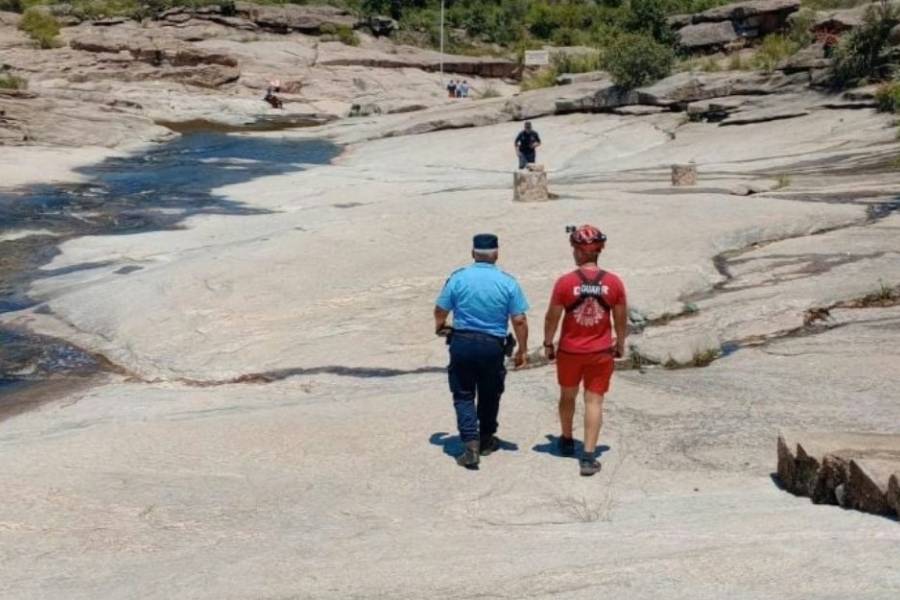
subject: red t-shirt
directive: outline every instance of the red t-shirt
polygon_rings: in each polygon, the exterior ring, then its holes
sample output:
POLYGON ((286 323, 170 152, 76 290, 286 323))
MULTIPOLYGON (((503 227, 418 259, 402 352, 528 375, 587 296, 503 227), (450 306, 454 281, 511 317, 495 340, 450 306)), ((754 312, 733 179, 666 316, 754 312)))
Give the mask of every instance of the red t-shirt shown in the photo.
MULTIPOLYGON (((611 315, 595 298, 589 297, 576 308, 566 312, 563 321, 559 349, 566 352, 583 354, 606 351, 613 346, 611 315)), ((551 299, 551 304, 569 307, 578 300, 583 282, 576 270, 559 278, 555 284, 551 299)), ((607 271, 599 283, 602 297, 610 307, 624 303, 626 298, 624 285, 618 276, 607 271)), ((598 269, 594 267, 584 267, 581 272, 592 282, 596 277, 598 269)))

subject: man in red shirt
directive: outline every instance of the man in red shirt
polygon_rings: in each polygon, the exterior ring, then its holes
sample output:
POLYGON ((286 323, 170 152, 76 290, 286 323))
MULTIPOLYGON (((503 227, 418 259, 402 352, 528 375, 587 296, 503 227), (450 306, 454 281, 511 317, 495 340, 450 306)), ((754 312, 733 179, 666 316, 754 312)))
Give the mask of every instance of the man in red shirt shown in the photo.
POLYGON ((584 446, 580 462, 580 475, 589 476, 599 472, 601 466, 594 456, 602 420, 602 405, 614 368, 614 358, 623 356, 627 331, 627 309, 625 288, 619 277, 598 267, 597 261, 607 238, 599 229, 589 225, 571 229, 570 240, 577 269, 559 278, 555 285, 545 320, 544 352, 549 360, 556 359, 558 380, 560 387, 559 413, 562 432, 559 443, 559 450, 563 456, 574 456, 573 423, 576 397, 583 381, 585 392, 584 446), (558 348, 553 343, 560 320, 564 316, 558 348))

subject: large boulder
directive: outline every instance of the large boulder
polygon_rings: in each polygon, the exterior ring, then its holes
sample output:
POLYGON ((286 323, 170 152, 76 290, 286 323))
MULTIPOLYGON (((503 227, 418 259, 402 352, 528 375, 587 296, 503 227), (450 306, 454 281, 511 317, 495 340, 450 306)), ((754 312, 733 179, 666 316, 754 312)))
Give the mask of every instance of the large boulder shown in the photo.
POLYGON ((759 18, 761 23, 768 16, 782 15, 785 20, 789 14, 800 10, 801 0, 750 0, 743 2, 739 2, 712 8, 694 15, 692 19, 692 23, 712 22, 728 20, 734 22, 744 22, 750 19, 759 18))
POLYGON ((256 24, 259 28, 276 33, 285 33, 296 32, 310 34, 318 34, 323 32, 323 28, 327 25, 333 27, 355 27, 359 20, 350 12, 340 8, 326 5, 301 5, 293 4, 271 5, 259 5, 246 2, 235 2, 235 16, 243 18, 256 24))
POLYGON ((622 106, 638 104, 638 93, 632 90, 626 90, 617 86, 609 79, 602 79, 558 87, 546 88, 520 94, 508 100, 504 107, 504 111, 516 120, 534 119, 542 116, 580 112, 604 112, 622 106))
POLYGON ((383 48, 379 46, 355 47, 336 42, 321 42, 318 47, 318 59, 315 63, 320 66, 354 66, 397 69, 404 68, 415 68, 427 71, 436 72, 443 68, 444 72, 457 74, 490 78, 504 78, 513 77, 519 70, 518 64, 504 58, 451 55, 443 54, 430 50, 403 45, 383 48))
MULTIPOLYGON (((105 63, 115 68, 96 73, 98 77, 115 77, 125 80, 141 80, 168 79, 191 85, 213 88, 236 81, 240 75, 238 60, 228 54, 200 48, 170 39, 159 39, 134 35, 118 37, 94 34, 80 34, 70 40, 70 48, 99 55, 97 59, 99 63, 105 63), (149 66, 150 68, 126 64, 130 62, 149 66)), ((71 80, 85 80, 87 76, 71 75, 71 80)))
POLYGON ((815 33, 820 34, 828 33, 833 34, 840 34, 855 28, 862 24, 867 6, 861 6, 854 8, 820 13, 810 29, 815 33))
POLYGON ((684 48, 690 50, 708 49, 722 47, 734 41, 739 37, 732 22, 728 21, 709 22, 687 25, 678 31, 679 44, 684 48))
POLYGON ((749 72, 697 73, 683 72, 671 76, 652 85, 639 89, 635 92, 641 104, 681 107, 686 107, 688 103, 715 98, 744 95, 768 95, 785 88, 793 83, 783 74, 773 75, 749 72))
POLYGON ((824 45, 821 43, 814 43, 798 52, 781 63, 777 68, 781 71, 788 74, 800 72, 807 72, 812 70, 827 69, 831 64, 831 59, 826 58, 824 45))
POLYGON ((575 73, 564 73, 557 76, 556 81, 556 85, 570 85, 576 83, 582 83, 587 82, 609 80, 609 74, 604 71, 589 71, 591 72, 575 73))
POLYGON ((670 27, 677 28, 682 47, 691 50, 696 50, 720 47, 739 38, 756 38, 787 29, 789 16, 800 9, 800 0, 752 0, 716 7, 691 16, 679 15, 669 18, 670 27))

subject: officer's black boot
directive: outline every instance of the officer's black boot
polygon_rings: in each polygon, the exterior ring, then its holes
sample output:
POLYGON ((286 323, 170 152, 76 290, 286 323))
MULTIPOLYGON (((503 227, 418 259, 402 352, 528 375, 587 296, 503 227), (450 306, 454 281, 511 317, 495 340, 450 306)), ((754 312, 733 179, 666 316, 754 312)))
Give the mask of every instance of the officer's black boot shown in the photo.
POLYGON ((457 457, 458 464, 472 470, 478 469, 479 461, 480 444, 479 441, 470 441, 465 443, 465 449, 463 453, 457 457))
POLYGON ((480 445, 480 452, 481 456, 487 456, 500 449, 500 440, 494 435, 481 438, 480 445))

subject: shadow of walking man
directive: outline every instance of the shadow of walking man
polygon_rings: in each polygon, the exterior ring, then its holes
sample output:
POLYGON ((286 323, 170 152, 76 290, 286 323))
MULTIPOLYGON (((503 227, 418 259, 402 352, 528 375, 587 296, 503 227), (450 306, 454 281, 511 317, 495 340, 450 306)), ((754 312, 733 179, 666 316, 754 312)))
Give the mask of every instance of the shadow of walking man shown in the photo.
MULTIPOLYGON (((542 453, 561 458, 573 458, 577 460, 580 457, 583 450, 583 442, 579 440, 575 440, 575 451, 573 456, 569 457, 563 456, 559 451, 559 443, 560 437, 552 434, 545 435, 547 442, 535 445, 532 449, 535 452, 542 453)), ((598 445, 596 448, 596 457, 599 458, 605 453, 612 449, 607 445, 598 445)))
MULTIPOLYGON (((429 438, 429 442, 433 445, 442 447, 444 455, 454 458, 463 452, 464 447, 459 435, 452 435, 447 432, 435 432, 429 438)), ((504 440, 498 438, 498 450, 503 451, 518 451, 520 447, 516 443, 504 440)))

